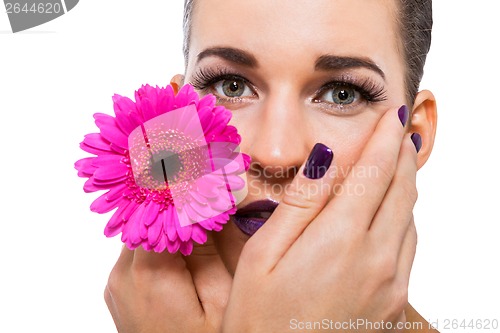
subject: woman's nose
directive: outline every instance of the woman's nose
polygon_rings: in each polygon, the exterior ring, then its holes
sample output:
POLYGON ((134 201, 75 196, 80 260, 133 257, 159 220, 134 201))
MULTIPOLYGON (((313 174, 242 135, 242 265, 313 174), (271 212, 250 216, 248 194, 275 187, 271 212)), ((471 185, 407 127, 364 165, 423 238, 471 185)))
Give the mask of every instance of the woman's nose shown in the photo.
MULTIPOLYGON (((271 94, 260 103, 255 113, 249 128, 248 127, 246 133, 252 133, 250 141, 245 144, 247 152, 252 156, 253 169, 258 168, 263 170, 268 177, 279 178, 292 178, 298 169, 307 157, 309 150, 314 144, 310 142, 309 138, 311 134, 308 130, 308 125, 303 105, 297 98, 297 94, 293 95, 288 91, 282 91, 275 94, 271 94)), ((278 178, 273 181, 281 182, 278 178)))

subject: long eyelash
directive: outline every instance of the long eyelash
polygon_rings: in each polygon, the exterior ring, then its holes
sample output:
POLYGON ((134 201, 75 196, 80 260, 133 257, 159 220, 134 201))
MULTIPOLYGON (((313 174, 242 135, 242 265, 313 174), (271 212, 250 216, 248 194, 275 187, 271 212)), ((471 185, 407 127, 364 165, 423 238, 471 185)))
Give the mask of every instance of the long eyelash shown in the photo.
POLYGON ((222 80, 240 80, 246 83, 250 83, 248 80, 237 74, 229 72, 225 69, 221 68, 211 69, 213 68, 207 68, 205 69, 201 68, 194 74, 190 83, 194 88, 203 91, 209 88, 216 83, 222 80))
POLYGON ((320 94, 329 89, 341 86, 349 87, 358 91, 365 100, 372 103, 381 102, 387 100, 387 92, 383 86, 370 79, 359 80, 355 78, 348 76, 343 76, 338 79, 323 86, 320 90, 320 94))

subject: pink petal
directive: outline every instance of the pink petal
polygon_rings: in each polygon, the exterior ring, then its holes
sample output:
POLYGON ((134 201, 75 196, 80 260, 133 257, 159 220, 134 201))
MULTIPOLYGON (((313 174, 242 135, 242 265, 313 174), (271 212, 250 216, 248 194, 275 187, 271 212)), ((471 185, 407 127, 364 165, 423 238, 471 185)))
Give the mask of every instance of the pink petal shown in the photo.
POLYGON ((204 108, 208 108, 213 109, 215 106, 216 102, 216 98, 214 95, 210 94, 206 95, 198 101, 197 105, 197 109, 199 110, 204 108))
POLYGON ((204 221, 199 221, 197 224, 204 228, 206 230, 210 231, 214 229, 215 223, 211 217, 210 219, 202 220, 204 221))
POLYGON ((148 242, 151 246, 155 247, 158 243, 160 241, 160 237, 163 235, 163 221, 156 219, 148 228, 148 234, 147 236, 148 242))
POLYGON ((147 98, 143 98, 140 103, 140 105, 145 122, 154 118, 158 115, 154 107, 152 102, 147 98))
POLYGON ((140 207, 140 204, 134 203, 136 202, 131 202, 124 211, 123 210, 122 217, 123 221, 128 221, 135 211, 136 210, 140 207))
POLYGON ((245 182, 240 176, 236 175, 227 175, 227 180, 231 190, 234 191, 240 190, 244 188, 245 186, 245 182))
POLYGON ((135 211, 130 218, 128 222, 127 222, 123 231, 124 235, 126 230, 128 241, 133 245, 137 245, 142 243, 143 239, 141 236, 141 227, 144 225, 141 222, 145 206, 145 205, 141 204, 135 211))
POLYGON ((145 222, 145 226, 149 226, 154 223, 157 218, 160 209, 160 205, 152 201, 150 201, 147 205, 145 211, 144 210, 144 215, 148 217, 145 222))
POLYGON ((203 228, 198 224, 194 224, 193 226, 191 238, 196 242, 199 244, 204 244, 207 240, 207 233, 205 229, 203 228))
POLYGON ((121 201, 124 200, 121 196, 116 199, 111 201, 106 200, 109 192, 109 191, 99 197, 95 200, 93 202, 90 207, 91 211, 101 214, 107 213, 114 209, 118 207, 121 201))
POLYGON ((176 224, 176 228, 178 236, 179 236, 180 240, 184 242, 189 240, 191 236, 192 226, 193 225, 187 225, 183 227, 178 224, 176 224))
MULTIPOLYGON (((200 216, 204 218, 212 217, 213 213, 213 211, 210 205, 206 202, 204 203, 200 203, 194 200, 191 200, 186 206, 185 204, 185 208, 189 207, 190 211, 189 212, 190 216, 200 216), (192 214, 191 210, 195 212, 196 215, 192 214)), ((200 218, 196 218, 195 221, 197 221, 201 220, 200 218)))
POLYGON ((105 189, 107 188, 105 187, 100 187, 95 185, 94 182, 94 178, 92 175, 85 183, 83 188, 85 193, 90 193, 105 189))
POLYGON ((106 140, 124 149, 128 149, 128 138, 119 128, 116 123, 115 118, 105 114, 96 113, 94 116, 96 125, 98 126, 101 132, 101 136, 106 140))
POLYGON ((163 234, 160 234, 158 242, 154 247, 154 251, 158 253, 160 253, 164 251, 167 247, 167 243, 168 241, 167 237, 163 234))
POLYGON ((131 202, 126 202, 124 201, 122 205, 118 208, 108 222, 106 226, 107 227, 111 228, 115 228, 122 225, 125 221, 123 218, 123 212, 130 208, 128 207, 131 206, 136 205, 135 203, 131 202))
POLYGON ((80 172, 77 174, 81 177, 86 177, 83 175, 88 175, 88 174, 92 175, 96 169, 97 168, 92 165, 92 161, 96 158, 94 157, 89 157, 78 160, 74 165, 75 169, 76 169, 80 172))
POLYGON ((105 167, 109 165, 115 165, 123 162, 121 162, 124 158, 124 156, 120 155, 107 154, 105 155, 101 155, 97 157, 94 158, 92 162, 92 166, 97 168, 101 167, 105 167))
POLYGON ((203 182, 206 176, 196 181, 195 186, 197 187, 195 187, 198 193, 207 198, 215 198, 219 195, 219 191, 217 189, 207 182, 203 182))
POLYGON ((177 233, 175 225, 179 223, 177 219, 175 210, 173 207, 169 207, 167 210, 163 211, 162 215, 163 223, 163 230, 164 232, 167 236, 170 241, 175 241, 177 238, 177 233))
POLYGON ((176 96, 175 101, 175 108, 179 108, 185 106, 186 106, 192 103, 197 103, 199 98, 197 93, 196 93, 191 85, 184 85, 180 90, 176 96))
POLYGON ((173 110, 175 99, 173 88, 170 85, 165 88, 161 90, 163 91, 159 94, 157 102, 157 110, 158 114, 162 114, 167 112, 173 110))
POLYGON ((199 192, 194 191, 190 191, 189 194, 191 198, 199 203, 203 203, 202 204, 207 202, 207 199, 198 193, 199 192))
POLYGON ((180 251, 183 255, 187 256, 191 254, 193 249, 193 245, 192 241, 188 241, 190 242, 183 242, 180 247, 180 251))
POLYGON ((122 176, 118 178, 112 179, 103 179, 103 180, 92 177, 94 185, 97 187, 100 187, 106 189, 120 184, 127 180, 129 178, 129 174, 127 173, 122 176))
POLYGON ((129 187, 125 184, 123 184, 112 188, 108 191, 106 195, 106 199, 109 201, 113 201, 123 197, 124 191, 129 187))
POLYGON ((242 154, 244 160, 245 166, 245 170, 248 170, 251 163, 251 158, 250 156, 246 154, 242 154))
POLYGON ((129 169, 126 164, 120 163, 116 164, 103 166, 97 169, 94 174, 94 177, 99 180, 108 180, 115 179, 123 177, 128 173, 129 169))
POLYGON ((115 227, 106 226, 104 232, 105 236, 109 238, 113 237, 119 234, 122 230, 124 222, 122 221, 115 227))
POLYGON ((198 112, 200 120, 200 122, 202 125, 203 130, 206 136, 207 131, 208 131, 212 124, 212 122, 215 118, 211 107, 207 107, 200 109, 198 112))
POLYGON ((141 124, 137 121, 137 117, 132 116, 137 114, 136 106, 134 102, 128 98, 116 94, 112 97, 114 105, 113 105, 115 113, 117 125, 121 129, 124 134, 129 135, 136 127, 141 124))
POLYGON ((146 225, 146 220, 145 216, 143 216, 139 223, 139 233, 141 241, 142 243, 142 240, 147 240, 148 238, 148 229, 146 225))
MULTIPOLYGON (((218 197, 213 200, 210 200, 210 205, 212 208, 212 212, 217 211, 217 213, 224 212, 231 208, 232 208, 231 201, 232 198, 229 192, 225 192, 224 197, 222 195, 218 197)), ((214 215, 212 214, 213 215, 209 217, 211 217, 214 215)))
POLYGON ((171 242, 167 242, 167 248, 168 252, 173 254, 177 252, 179 249, 181 245, 181 241, 178 239, 174 240, 176 241, 171 242))
POLYGON ((110 143, 103 138, 99 133, 93 133, 85 135, 83 142, 79 145, 81 149, 92 154, 98 155, 106 152, 110 153, 111 151, 110 147, 110 143))

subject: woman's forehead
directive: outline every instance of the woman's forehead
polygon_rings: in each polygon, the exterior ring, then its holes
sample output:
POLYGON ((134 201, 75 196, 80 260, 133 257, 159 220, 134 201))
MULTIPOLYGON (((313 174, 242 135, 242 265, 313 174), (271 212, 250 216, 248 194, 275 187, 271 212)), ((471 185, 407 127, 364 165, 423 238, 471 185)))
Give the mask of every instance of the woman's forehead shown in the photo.
POLYGON ((191 35, 191 54, 195 56, 207 48, 220 46, 235 47, 250 51, 258 58, 289 55, 289 57, 303 56, 305 50, 314 59, 324 54, 349 55, 367 55, 378 61, 382 61, 397 53, 397 36, 394 0, 272 0, 260 0, 229 2, 222 0, 196 1, 196 7, 193 17, 191 35))

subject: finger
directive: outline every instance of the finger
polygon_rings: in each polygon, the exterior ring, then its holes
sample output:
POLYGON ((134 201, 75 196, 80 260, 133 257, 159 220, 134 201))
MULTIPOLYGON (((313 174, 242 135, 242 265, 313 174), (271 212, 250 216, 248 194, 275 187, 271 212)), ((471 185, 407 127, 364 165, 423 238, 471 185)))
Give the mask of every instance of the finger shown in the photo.
POLYGON ((270 271, 300 235, 307 226, 319 213, 326 203, 332 188, 334 173, 330 166, 333 159, 333 153, 331 149, 321 144, 316 144, 305 164, 301 168, 290 185, 286 187, 283 199, 266 223, 249 239, 242 252, 240 259, 255 265, 257 269, 270 271))
POLYGON ((381 119, 371 138, 365 147, 359 159, 341 185, 344 190, 334 198, 326 209, 322 212, 320 217, 321 223, 330 223, 331 216, 350 217, 345 219, 340 218, 337 222, 343 230, 368 230, 369 226, 383 199, 395 173, 402 141, 405 130, 399 115, 404 114, 403 118, 408 118, 408 109, 404 106, 397 110, 389 110, 381 119), (360 195, 363 202, 362 210, 360 208, 360 195))
POLYGON ((398 254, 408 229, 408 226, 412 218, 412 213, 417 197, 416 183, 417 163, 417 155, 415 147, 408 134, 403 141, 400 152, 396 171, 390 186, 370 227, 370 235, 375 242, 386 248, 388 253, 393 253, 398 254))
POLYGON ((139 247, 133 251, 134 255, 133 260, 133 264, 135 268, 142 269, 151 269, 159 267, 163 268, 168 266, 171 269, 177 270, 181 270, 185 268, 185 263, 182 259, 182 255, 179 253, 172 254, 166 251, 159 253, 152 251, 147 251, 142 248, 143 247, 139 247))
POLYGON ((180 253, 172 254, 165 251, 161 253, 149 252, 141 248, 134 249, 134 257, 131 271, 131 275, 134 280, 134 284, 139 286, 138 290, 145 289, 143 285, 155 286, 157 294, 165 297, 165 302, 170 309, 181 315, 184 313, 190 313, 200 315, 203 313, 198 297, 191 274, 187 268, 186 263, 180 253))
POLYGON ((124 244, 123 246, 120 255, 109 276, 105 290, 105 300, 111 312, 111 307, 115 307, 114 297, 118 297, 120 294, 123 283, 123 277, 128 275, 133 261, 134 253, 133 251, 128 249, 124 244))
POLYGON ((201 245, 195 245, 191 255, 185 258, 187 266, 191 274, 198 297, 206 316, 210 318, 210 322, 220 326, 229 297, 232 282, 232 278, 225 266, 217 250, 211 233, 210 232, 206 243, 201 245))
POLYGON ((417 233, 415 225, 413 216, 412 216, 405 235, 399 256, 398 261, 398 279, 401 279, 402 283, 408 286, 409 284, 410 275, 414 260, 416 252, 417 240, 417 233))

